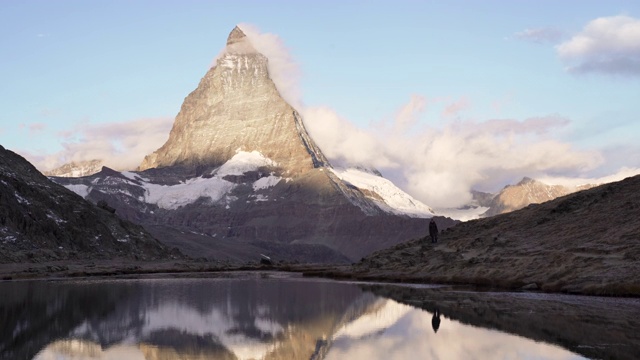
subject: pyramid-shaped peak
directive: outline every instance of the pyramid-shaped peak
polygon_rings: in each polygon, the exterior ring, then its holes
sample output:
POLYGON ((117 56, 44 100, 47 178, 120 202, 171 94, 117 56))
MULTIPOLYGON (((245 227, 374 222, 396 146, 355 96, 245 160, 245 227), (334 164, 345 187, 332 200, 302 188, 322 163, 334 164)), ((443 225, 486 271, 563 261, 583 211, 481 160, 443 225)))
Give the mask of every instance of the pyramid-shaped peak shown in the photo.
POLYGON ((237 26, 236 25, 229 35, 227 41, 227 45, 230 45, 242 40, 246 38, 246 34, 237 26))

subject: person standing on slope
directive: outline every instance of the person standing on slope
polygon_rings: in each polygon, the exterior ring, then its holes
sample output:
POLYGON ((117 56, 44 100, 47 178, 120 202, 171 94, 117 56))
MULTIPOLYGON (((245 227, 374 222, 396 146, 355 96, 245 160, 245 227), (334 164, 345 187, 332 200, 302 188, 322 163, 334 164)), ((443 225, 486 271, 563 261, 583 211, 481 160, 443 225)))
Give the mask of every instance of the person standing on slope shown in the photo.
POLYGON ((431 242, 433 243, 437 243, 438 235, 438 228, 433 218, 430 220, 429 227, 429 234, 431 238, 431 242))

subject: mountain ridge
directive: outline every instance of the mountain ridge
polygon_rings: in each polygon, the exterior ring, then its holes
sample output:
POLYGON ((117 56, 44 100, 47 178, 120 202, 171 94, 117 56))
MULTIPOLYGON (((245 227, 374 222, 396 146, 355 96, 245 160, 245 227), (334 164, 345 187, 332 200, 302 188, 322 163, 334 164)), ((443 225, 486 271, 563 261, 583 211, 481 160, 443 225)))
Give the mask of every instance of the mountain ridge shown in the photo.
POLYGON ((134 259, 160 259, 183 258, 180 254, 172 253, 142 228, 88 202, 67 189, 51 181, 22 157, 0 146, 0 237, 0 263, 29 262, 48 260, 125 258, 134 259))

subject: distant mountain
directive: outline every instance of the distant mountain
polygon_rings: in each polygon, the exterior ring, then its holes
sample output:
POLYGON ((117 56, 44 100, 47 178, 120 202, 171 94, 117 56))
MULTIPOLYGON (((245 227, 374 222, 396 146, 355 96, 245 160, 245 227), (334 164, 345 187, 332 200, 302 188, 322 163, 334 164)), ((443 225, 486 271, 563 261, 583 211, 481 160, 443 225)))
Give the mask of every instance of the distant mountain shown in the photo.
POLYGON ((549 185, 531 178, 525 177, 515 185, 509 185, 504 188, 496 195, 491 200, 488 204, 489 210, 482 215, 486 217, 506 213, 520 209, 532 204, 539 204, 581 190, 589 189, 594 186, 589 184, 578 187, 568 187, 560 185, 549 185))
POLYGON ((92 175, 100 171, 103 165, 103 161, 95 159, 95 160, 84 161, 80 162, 70 162, 52 170, 43 172, 43 174, 47 176, 66 177, 79 177, 92 175))
MULTIPOLYGON (((144 160, 137 171, 120 173, 107 168, 91 176, 79 179, 59 178, 54 179, 92 202, 105 200, 125 218, 142 224, 165 243, 182 248, 187 254, 242 261, 264 252, 278 260, 314 262, 343 262, 357 260, 369 253, 426 233, 427 219, 435 215, 431 208, 408 195, 375 171, 333 168, 306 130, 302 116, 281 97, 269 73, 269 60, 257 50, 239 27, 232 30, 222 53, 194 91, 187 96, 177 116, 167 142, 144 160)), ((437 218, 442 228, 455 224, 451 219, 437 218)))
MULTIPOLYGON (((541 289, 547 291, 639 296, 640 292, 637 275, 640 271, 640 175, 581 191, 505 214, 461 223, 442 233, 438 244, 432 245, 418 239, 372 254, 346 272, 353 277, 427 282, 466 283, 512 288, 541 289)), ((527 186, 536 186, 529 181, 527 186)))
POLYGON ((0 263, 76 259, 107 259, 117 257, 135 259, 168 259, 172 257, 167 249, 140 226, 123 220, 105 208, 100 208, 61 186, 50 181, 22 157, 0 146, 0 263))

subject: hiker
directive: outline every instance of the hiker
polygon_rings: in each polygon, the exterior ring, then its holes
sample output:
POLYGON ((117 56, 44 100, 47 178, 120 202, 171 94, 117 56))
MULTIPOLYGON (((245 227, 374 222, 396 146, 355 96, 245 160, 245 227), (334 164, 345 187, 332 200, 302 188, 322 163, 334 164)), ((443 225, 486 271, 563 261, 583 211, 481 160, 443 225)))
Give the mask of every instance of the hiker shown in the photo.
POLYGON ((432 320, 432 327, 434 331, 434 333, 437 333, 438 330, 440 325, 441 320, 440 319, 440 312, 438 308, 436 308, 433 315, 432 320))
POLYGON ((429 224, 429 234, 431 238, 431 242, 433 243, 437 243, 438 233, 438 228, 433 218, 432 218, 429 224))

